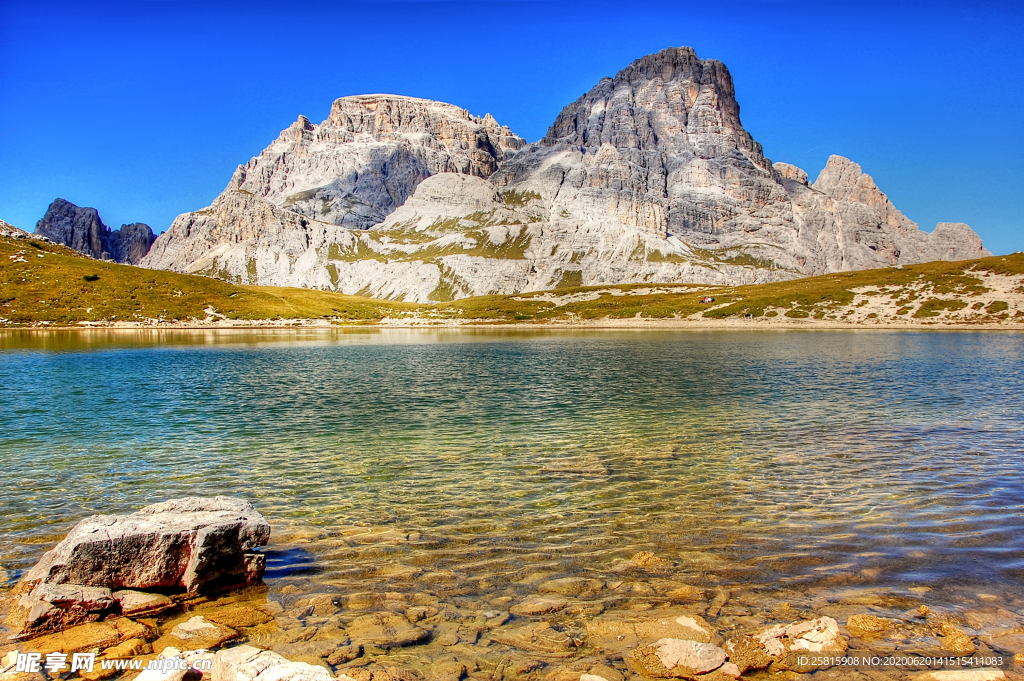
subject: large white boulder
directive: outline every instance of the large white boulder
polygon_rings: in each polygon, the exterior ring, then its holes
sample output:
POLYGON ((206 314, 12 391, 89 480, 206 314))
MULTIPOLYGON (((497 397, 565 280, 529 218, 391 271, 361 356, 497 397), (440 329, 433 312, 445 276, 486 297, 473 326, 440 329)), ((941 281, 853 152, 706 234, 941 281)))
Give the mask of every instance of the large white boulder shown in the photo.
POLYGON ((188 497, 151 505, 129 515, 97 515, 84 519, 52 550, 46 553, 24 578, 19 588, 23 595, 7 620, 18 637, 54 630, 93 619, 115 610, 122 599, 112 597, 112 590, 180 589, 192 593, 211 587, 241 586, 260 582, 265 568, 265 557, 254 550, 269 541, 270 525, 250 503, 234 497, 188 497))

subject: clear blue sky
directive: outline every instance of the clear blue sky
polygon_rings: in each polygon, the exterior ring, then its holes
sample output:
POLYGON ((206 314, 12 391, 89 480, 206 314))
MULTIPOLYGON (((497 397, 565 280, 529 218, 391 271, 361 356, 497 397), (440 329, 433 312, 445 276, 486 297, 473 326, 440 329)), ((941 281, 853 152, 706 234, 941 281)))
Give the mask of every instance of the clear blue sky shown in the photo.
POLYGON ((937 221, 963 221, 973 226, 996 254, 1024 248, 1024 3, 756 2, 365 2, 361 3, 148 1, 124 2, 0 2, 0 218, 30 231, 55 196, 96 208, 109 226, 140 220, 163 232, 177 214, 205 206, 224 188, 235 167, 253 157, 300 114, 320 122, 336 97, 379 91, 449 101, 482 116, 486 111, 530 141, 540 138, 563 106, 634 59, 668 46, 693 45, 700 57, 723 60, 734 75, 743 122, 773 160, 795 163, 815 176, 833 152, 858 161, 903 212, 930 231, 937 221))

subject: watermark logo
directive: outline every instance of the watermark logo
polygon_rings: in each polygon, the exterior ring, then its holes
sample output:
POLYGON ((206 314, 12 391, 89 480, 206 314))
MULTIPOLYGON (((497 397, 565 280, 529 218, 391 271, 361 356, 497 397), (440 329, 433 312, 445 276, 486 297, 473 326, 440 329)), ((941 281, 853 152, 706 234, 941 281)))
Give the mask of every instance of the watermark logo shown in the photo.
POLYGON ((57 674, 63 671, 92 671, 95 665, 96 653, 73 653, 70 657, 65 653, 56 652, 45 654, 45 662, 43 653, 23 653, 15 650, 12 654, 14 658, 14 671, 19 672, 35 673, 39 672, 44 668, 52 674, 57 674))
MULTIPOLYGON (((27 653, 12 651, 5 659, 5 665, 12 665, 15 672, 37 673, 44 669, 52 675, 57 675, 63 672, 93 672, 97 665, 97 656, 96 652, 66 654, 61 652, 43 653, 27 653)), ((105 670, 130 671, 151 670, 164 674, 174 671, 185 671, 192 669, 202 672, 209 672, 212 668, 212 659, 197 659, 191 662, 179 657, 170 657, 145 661, 138 658, 115 658, 98 660, 100 669, 105 670)))

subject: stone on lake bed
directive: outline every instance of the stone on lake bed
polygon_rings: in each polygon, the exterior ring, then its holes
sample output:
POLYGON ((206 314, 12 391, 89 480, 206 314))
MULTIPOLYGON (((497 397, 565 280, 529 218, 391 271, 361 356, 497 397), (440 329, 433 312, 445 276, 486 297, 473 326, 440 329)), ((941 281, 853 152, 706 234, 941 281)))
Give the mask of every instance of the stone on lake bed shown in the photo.
POLYGON ((235 629, 252 627, 267 623, 274 619, 273 615, 267 611, 256 607, 245 605, 236 605, 207 610, 203 610, 201 614, 209 620, 235 629))
POLYGON ((129 617, 145 614, 156 614, 174 606, 174 602, 165 595, 131 590, 121 590, 113 593, 113 598, 118 602, 122 615, 129 617))
MULTIPOLYGON (((818 619, 799 621, 785 628, 785 636, 792 641, 790 645, 791 650, 803 650, 811 652, 823 652, 842 638, 839 631, 837 622, 832 618, 828 617, 816 618, 818 619)), ((843 651, 846 649, 844 644, 843 651)))
POLYGON ((493 641, 529 652, 551 656, 564 657, 570 656, 575 648, 575 643, 571 637, 555 629, 547 622, 536 622, 520 627, 505 629, 498 629, 488 634, 493 641))
POLYGON ((277 653, 246 645, 242 645, 219 651, 215 654, 211 672, 211 676, 214 681, 251 681, 270 667, 286 663, 287 659, 277 653))
POLYGON ((111 623, 105 622, 91 622, 72 627, 60 632, 40 636, 20 645, 28 650, 46 653, 53 652, 73 653, 97 649, 103 649, 116 645, 121 638, 120 630, 111 623))
POLYGON ((226 626, 210 621, 203 617, 197 615, 173 627, 170 632, 153 642, 153 650, 158 653, 168 647, 172 647, 182 650, 203 650, 215 648, 239 637, 238 632, 226 626))
POLYGON ((327 658, 337 651, 340 646, 338 642, 326 641, 301 641, 290 643, 281 643, 273 646, 274 651, 290 659, 301 658, 327 658))
POLYGON ((675 600, 696 600, 704 598, 704 591, 689 585, 684 584, 672 589, 665 594, 668 597, 675 600))
POLYGON ((976 648, 972 638, 964 632, 948 622, 944 622, 941 626, 941 633, 940 644, 943 649, 955 655, 967 655, 974 652, 976 648))
POLYGON ((589 667, 588 675, 599 677, 604 679, 607 681, 625 681, 625 676, 618 670, 604 663, 602 663, 589 667))
POLYGON ((334 681, 334 676, 324 667, 301 662, 290 661, 277 653, 263 650, 247 645, 243 645, 217 652, 213 659, 210 681, 334 681))
MULTIPOLYGON (((798 621, 789 625, 779 624, 764 628, 757 632, 733 637, 724 646, 731 662, 737 665, 742 673, 754 669, 764 669, 773 664, 781 670, 785 669, 788 663, 787 654, 797 652, 820 652, 839 656, 847 650, 847 640, 841 635, 836 621, 828 616, 815 619, 798 621)), ((802 667, 797 662, 791 670, 801 672, 813 671, 814 667, 802 667)))
POLYGON ((1007 678, 1005 674, 1002 670, 989 668, 982 668, 978 669, 969 669, 932 671, 911 677, 912 681, 996 681, 1007 678))
POLYGON ((358 617, 348 624, 346 628, 351 639, 354 643, 378 645, 384 647, 398 647, 410 645, 424 641, 429 636, 429 632, 412 624, 405 616, 388 612, 383 612, 358 617))
POLYGON ((672 638, 663 638, 652 644, 636 648, 626 655, 626 662, 631 670, 643 676, 657 678, 675 678, 692 679, 717 669, 725 663, 727 658, 725 651, 713 644, 672 638))
POLYGON ((302 662, 290 661, 285 664, 272 667, 257 677, 255 681, 335 681, 334 675, 325 667, 302 662))
POLYGON ((703 618, 695 614, 688 614, 673 608, 671 612, 664 612, 655 617, 635 615, 611 614, 591 620, 586 624, 588 644, 605 653, 621 653, 627 649, 663 638, 672 638, 702 642, 711 642, 715 637, 715 632, 703 618))
POLYGON ((510 613, 514 615, 532 617, 557 612, 566 608, 570 603, 564 599, 556 599, 539 597, 527 600, 510 608, 510 613))
POLYGON ((541 593, 556 593, 564 596, 575 597, 586 596, 595 594, 605 588, 605 582, 601 580, 576 577, 568 577, 544 582, 538 585, 537 590, 541 593))
POLYGON ((894 622, 887 619, 868 614, 859 614, 848 617, 846 626, 851 635, 859 637, 866 637, 877 636, 893 628, 894 622))
POLYGON ((301 608, 312 608, 311 614, 320 617, 329 616, 338 612, 339 608, 336 602, 339 597, 329 594, 314 594, 298 600, 295 605, 301 608))
POLYGON ((106 659, 117 659, 133 657, 151 652, 151 647, 144 638, 131 638, 105 650, 103 654, 106 659))
POLYGON ((660 571, 671 569, 674 564, 670 561, 659 557, 653 553, 648 551, 642 551, 633 555, 630 560, 635 566, 645 570, 660 571))
POLYGON ((142 638, 149 640, 156 637, 157 634, 155 626, 151 628, 145 624, 123 617, 109 621, 118 631, 122 639, 142 638))
POLYGON ((430 681, 459 681, 466 675, 467 671, 466 665, 456 659, 435 661, 430 665, 427 676, 430 681))
POLYGON ((725 676, 733 678, 738 678, 742 675, 737 665, 731 662, 726 662, 717 671, 725 676))

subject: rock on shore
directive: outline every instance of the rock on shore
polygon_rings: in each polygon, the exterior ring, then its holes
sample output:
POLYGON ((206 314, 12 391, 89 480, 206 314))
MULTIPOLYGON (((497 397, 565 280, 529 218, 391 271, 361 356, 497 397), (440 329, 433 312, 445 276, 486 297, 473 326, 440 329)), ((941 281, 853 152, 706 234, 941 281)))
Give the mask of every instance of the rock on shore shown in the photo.
POLYGON ((27 637, 84 622, 97 620, 110 613, 138 614, 160 610, 171 602, 165 595, 147 590, 195 593, 207 588, 247 585, 261 581, 265 566, 265 556, 254 551, 268 542, 270 525, 247 501, 228 497, 201 498, 190 497, 155 504, 128 515, 100 515, 84 519, 31 569, 17 588, 21 597, 7 620, 17 637, 27 637))

